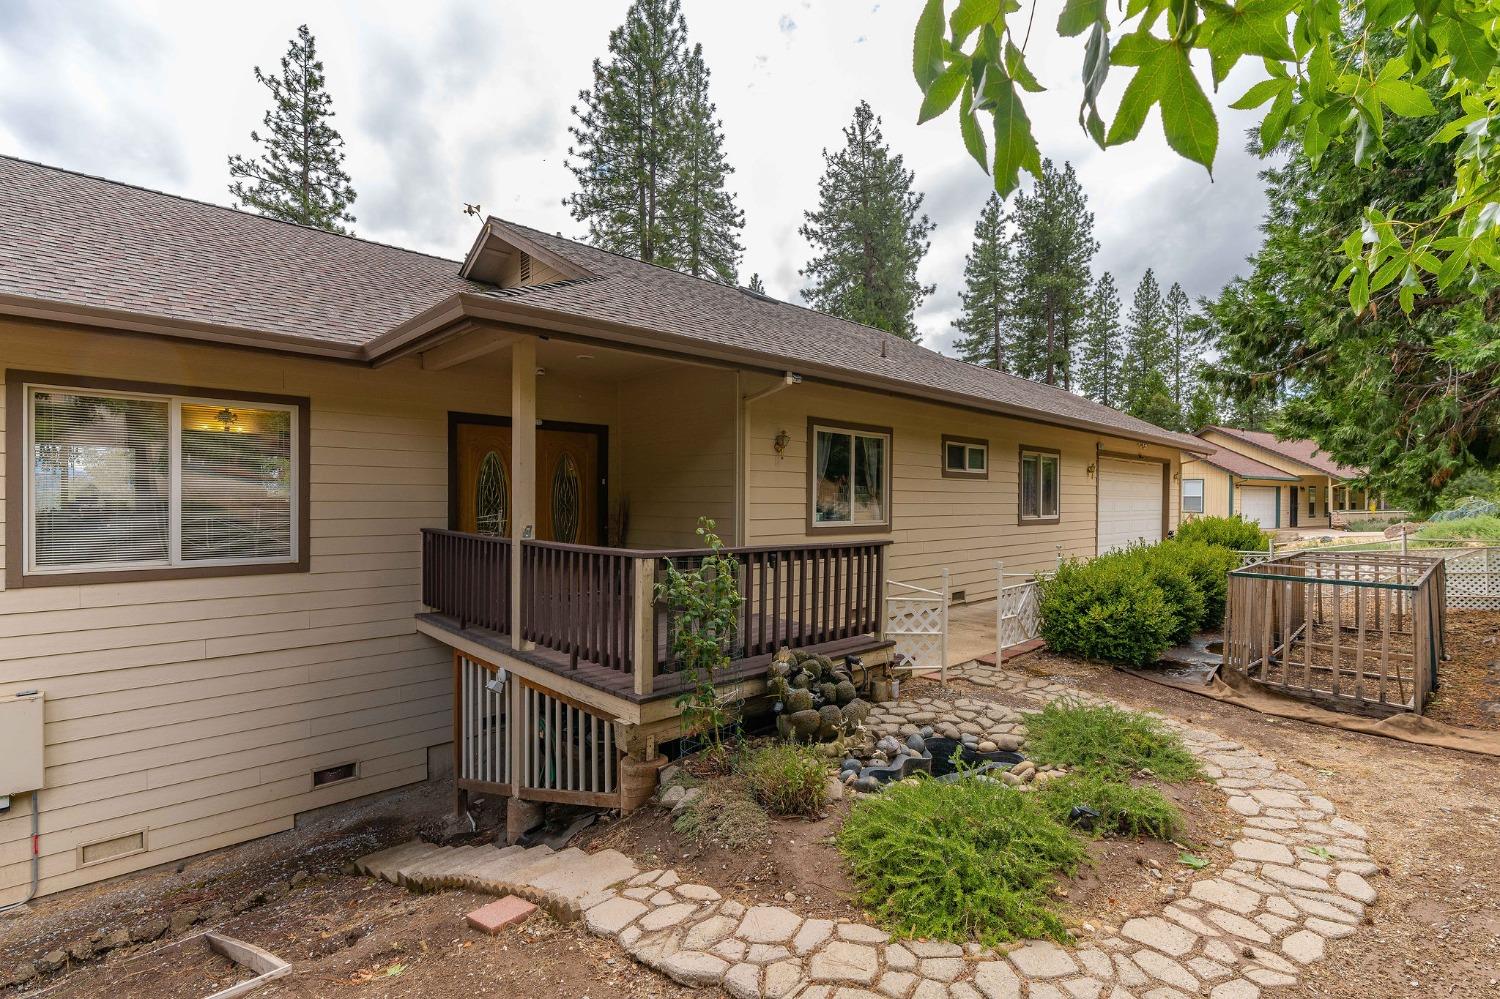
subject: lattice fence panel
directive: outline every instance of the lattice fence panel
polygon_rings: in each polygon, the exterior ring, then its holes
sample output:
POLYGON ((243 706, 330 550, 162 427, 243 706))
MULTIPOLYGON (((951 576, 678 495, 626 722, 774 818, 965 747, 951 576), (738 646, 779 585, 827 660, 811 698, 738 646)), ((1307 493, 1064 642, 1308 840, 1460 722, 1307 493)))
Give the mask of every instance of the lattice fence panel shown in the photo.
POLYGON ((1447 607, 1455 609, 1500 610, 1500 549, 1486 548, 1445 555, 1447 607))
POLYGON ((1000 590, 998 613, 999 645, 1002 649, 1038 638, 1041 620, 1039 608, 1039 591, 1035 581, 1029 580, 1025 582, 1007 585, 1000 590))
POLYGON ((937 591, 891 580, 886 604, 886 637, 895 643, 893 651, 909 660, 908 665, 917 669, 946 671, 948 608, 948 578, 945 570, 941 588, 937 591))

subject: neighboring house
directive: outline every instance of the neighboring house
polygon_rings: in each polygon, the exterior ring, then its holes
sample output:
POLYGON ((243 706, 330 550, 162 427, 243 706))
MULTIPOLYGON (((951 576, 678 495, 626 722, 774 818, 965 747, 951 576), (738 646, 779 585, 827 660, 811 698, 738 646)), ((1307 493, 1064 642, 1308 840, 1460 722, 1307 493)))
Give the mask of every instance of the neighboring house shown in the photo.
POLYGON ((45 754, 45 785, 0 814, 0 905, 26 895, 31 810, 40 803, 41 891, 52 892, 289 828, 302 811, 420 780, 451 764, 464 791, 616 805, 626 770, 674 733, 681 679, 666 654, 673 623, 652 597, 664 553, 695 556, 697 518, 709 515, 741 560, 746 607, 727 682, 752 697, 772 651, 784 644, 883 661, 886 580, 932 584, 944 568, 968 600, 993 595, 996 561, 1019 573, 1170 531, 1177 523, 1181 455, 1214 449, 1059 390, 961 363, 884 333, 491 218, 464 261, 448 261, 0 156, 0 361, 5 369, 5 580, 0 603, 0 704, 26 690, 45 697, 44 746, 7 740, 8 751, 45 754))
POLYGON ((1213 454, 1184 459, 1181 500, 1184 517, 1199 514, 1221 516, 1236 514, 1269 530, 1297 528, 1344 526, 1348 519, 1370 515, 1393 516, 1401 512, 1387 507, 1384 498, 1365 488, 1366 471, 1337 463, 1312 440, 1279 440, 1274 434, 1210 425, 1196 434, 1219 449, 1213 454))

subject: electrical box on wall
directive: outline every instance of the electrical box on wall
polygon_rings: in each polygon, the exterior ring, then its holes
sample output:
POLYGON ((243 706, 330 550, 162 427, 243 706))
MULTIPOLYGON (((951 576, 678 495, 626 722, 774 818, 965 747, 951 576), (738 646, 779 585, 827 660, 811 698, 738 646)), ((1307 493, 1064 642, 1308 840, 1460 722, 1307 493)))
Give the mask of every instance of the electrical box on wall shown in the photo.
POLYGON ((0 795, 13 795, 39 790, 43 785, 43 695, 36 690, 12 695, 0 695, 0 795))

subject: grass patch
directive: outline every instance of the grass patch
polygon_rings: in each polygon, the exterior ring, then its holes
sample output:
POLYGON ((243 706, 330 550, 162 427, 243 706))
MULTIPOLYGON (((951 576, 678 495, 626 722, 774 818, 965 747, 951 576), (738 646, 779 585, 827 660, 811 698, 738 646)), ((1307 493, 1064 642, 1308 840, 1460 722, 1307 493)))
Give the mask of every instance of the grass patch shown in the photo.
POLYGON ((1088 706, 1075 701, 1058 700, 1048 703, 1040 712, 1024 715, 1029 734, 1026 745, 1028 756, 1039 762, 1123 780, 1143 770, 1161 780, 1174 783, 1202 777, 1201 767, 1177 736, 1150 717, 1110 706, 1088 706))
POLYGON ((1069 813, 1076 806, 1086 806, 1100 813, 1100 818, 1093 824, 1092 835, 1148 836, 1169 841, 1177 837, 1182 827, 1182 817, 1179 809, 1153 787, 1131 785, 1117 778, 1096 774, 1074 772, 1044 784, 1035 793, 1048 813, 1061 824, 1070 825, 1069 813))
POLYGON ((1430 522, 1415 533, 1414 537, 1420 540, 1444 541, 1455 540, 1482 542, 1492 545, 1500 545, 1500 516, 1484 515, 1430 522))
POLYGON ((805 745, 778 742, 748 750, 737 761, 736 770, 755 801, 773 814, 810 816, 817 813, 826 802, 829 775, 826 760, 805 745))
POLYGON ((967 779, 949 782, 922 779, 895 783, 880 794, 860 800, 835 840, 860 888, 859 900, 887 930, 900 935, 963 942, 974 939, 991 946, 1019 939, 1047 936, 1062 943, 1070 938, 1065 923, 1048 898, 1058 873, 1071 874, 1087 856, 1081 841, 1047 813, 1036 796, 983 780, 967 779))
POLYGON ((766 811, 754 800, 744 782, 737 778, 722 778, 703 785, 701 792, 674 821, 673 828, 678 834, 697 840, 702 846, 720 845, 730 849, 741 850, 764 845, 769 835, 769 821, 766 811))

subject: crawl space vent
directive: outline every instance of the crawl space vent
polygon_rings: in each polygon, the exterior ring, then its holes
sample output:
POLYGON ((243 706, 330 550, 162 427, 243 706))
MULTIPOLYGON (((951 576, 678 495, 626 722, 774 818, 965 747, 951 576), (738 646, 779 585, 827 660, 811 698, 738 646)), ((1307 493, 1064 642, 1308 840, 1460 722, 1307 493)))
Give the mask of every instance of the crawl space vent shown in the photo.
POLYGON ((313 787, 318 787, 351 779, 355 777, 357 772, 357 763, 351 762, 312 772, 312 779, 313 787))
POLYGON ((958 604, 966 603, 966 591, 961 589, 952 591, 951 596, 951 603, 958 604))
POLYGON ((115 838, 83 845, 79 849, 79 865, 89 865, 115 859, 132 854, 142 852, 146 849, 144 831, 138 831, 115 838))

